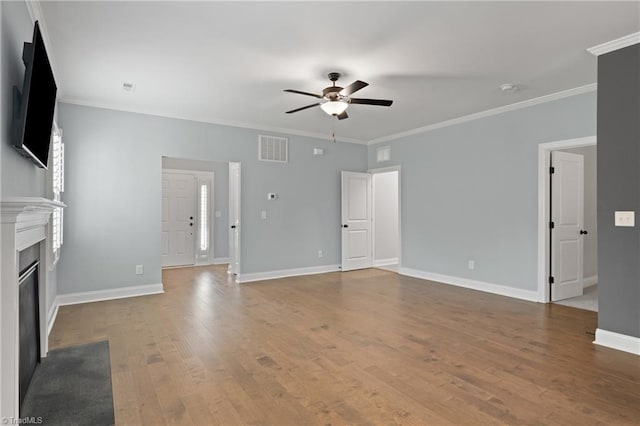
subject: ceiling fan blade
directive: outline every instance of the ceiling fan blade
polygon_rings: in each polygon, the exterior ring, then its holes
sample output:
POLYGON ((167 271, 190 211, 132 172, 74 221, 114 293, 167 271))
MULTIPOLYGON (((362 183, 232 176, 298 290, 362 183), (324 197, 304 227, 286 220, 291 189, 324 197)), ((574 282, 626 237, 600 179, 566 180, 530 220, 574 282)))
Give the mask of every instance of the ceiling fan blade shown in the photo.
POLYGON ((349 117, 346 111, 345 111, 340 114, 336 116, 338 120, 341 120, 349 118, 349 117))
POLYGON ((375 105, 380 106, 391 106, 393 102, 392 100, 371 99, 361 98, 350 98, 349 101, 350 103, 355 104, 375 105))
POLYGON ((351 84, 340 91, 340 95, 347 96, 349 96, 359 90, 369 85, 368 84, 368 83, 358 80, 357 80, 351 84))
POLYGON ((303 107, 288 111, 285 113, 289 114, 293 113, 310 108, 320 105, 320 103, 317 103, 309 105, 303 107))
POLYGON ((322 99, 322 96, 315 94, 307 92, 290 89, 285 89, 284 92, 287 92, 292 93, 305 95, 315 97, 321 99, 322 99))

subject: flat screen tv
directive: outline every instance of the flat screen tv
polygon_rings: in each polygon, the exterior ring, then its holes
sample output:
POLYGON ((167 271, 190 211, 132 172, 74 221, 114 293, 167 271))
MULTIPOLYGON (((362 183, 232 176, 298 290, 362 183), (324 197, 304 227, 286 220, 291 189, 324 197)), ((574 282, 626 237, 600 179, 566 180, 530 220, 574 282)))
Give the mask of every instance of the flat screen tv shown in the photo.
POLYGON ((52 127, 56 102, 57 87, 38 23, 36 22, 34 28, 33 39, 31 43, 24 42, 22 59, 26 68, 22 92, 14 85, 14 147, 26 157, 30 159, 38 166, 42 168, 47 168, 52 127))

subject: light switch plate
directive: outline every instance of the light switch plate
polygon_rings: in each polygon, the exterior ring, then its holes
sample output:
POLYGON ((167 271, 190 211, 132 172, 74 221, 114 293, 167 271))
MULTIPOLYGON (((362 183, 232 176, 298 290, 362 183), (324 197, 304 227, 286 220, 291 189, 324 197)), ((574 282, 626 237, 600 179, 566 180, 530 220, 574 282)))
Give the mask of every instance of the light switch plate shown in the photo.
POLYGON ((615 211, 615 227, 635 227, 635 211, 615 211))
POLYGON ((261 210, 261 216, 262 220, 266 220, 267 218, 267 211, 263 210, 262 212, 261 210))

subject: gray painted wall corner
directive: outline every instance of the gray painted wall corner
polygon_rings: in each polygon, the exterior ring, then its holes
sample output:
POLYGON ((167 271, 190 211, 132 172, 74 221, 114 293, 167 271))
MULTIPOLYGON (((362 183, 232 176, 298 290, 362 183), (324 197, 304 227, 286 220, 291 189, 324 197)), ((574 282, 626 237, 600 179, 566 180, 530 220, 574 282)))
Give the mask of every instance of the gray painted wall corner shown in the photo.
POLYGON ((596 93, 587 93, 427 132, 370 146, 368 152, 369 169, 401 164, 402 232, 402 266, 418 270, 532 291, 537 291, 537 146, 541 143, 595 135, 596 93), (391 161, 377 164, 375 156, 377 146, 391 146, 391 161), (468 260, 475 260, 475 270, 468 270, 468 260))
POLYGON ((69 206, 65 214, 65 244, 60 266, 59 290, 61 294, 157 283, 161 282, 160 253, 160 208, 162 157, 242 163, 241 266, 243 273, 337 264, 340 258, 340 170, 366 171, 366 147, 289 135, 289 164, 258 162, 258 137, 260 131, 102 109, 61 104, 58 117, 65 132, 67 170, 64 200, 69 206), (145 274, 139 277, 134 274, 135 264, 145 264, 145 274), (313 147, 324 148, 325 156, 313 156, 313 147), (278 199, 270 202, 265 195, 270 192, 278 192, 278 199), (268 220, 260 220, 261 210, 267 210, 268 220), (316 257, 321 248, 325 254, 323 258, 316 257))

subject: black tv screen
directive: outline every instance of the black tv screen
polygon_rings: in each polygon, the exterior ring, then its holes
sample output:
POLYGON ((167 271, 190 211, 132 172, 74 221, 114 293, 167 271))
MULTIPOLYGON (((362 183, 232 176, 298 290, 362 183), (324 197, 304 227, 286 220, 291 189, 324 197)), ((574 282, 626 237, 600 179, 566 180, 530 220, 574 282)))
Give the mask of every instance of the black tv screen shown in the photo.
POLYGON ((16 124, 16 133, 14 145, 21 153, 36 163, 39 167, 46 168, 48 163, 50 141, 56 101, 57 87, 38 23, 35 23, 32 43, 24 43, 23 60, 26 68, 23 89, 21 94, 15 89, 18 106, 18 116, 15 120, 16 124))

